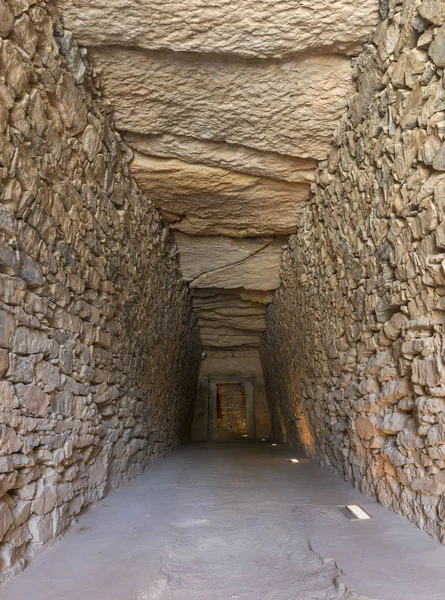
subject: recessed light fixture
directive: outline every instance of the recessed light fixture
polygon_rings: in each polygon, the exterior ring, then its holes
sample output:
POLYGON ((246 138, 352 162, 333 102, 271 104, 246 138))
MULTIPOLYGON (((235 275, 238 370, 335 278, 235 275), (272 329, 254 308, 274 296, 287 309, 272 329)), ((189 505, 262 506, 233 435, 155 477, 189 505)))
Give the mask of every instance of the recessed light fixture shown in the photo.
POLYGON ((273 448, 274 447, 278 445, 276 443, 272 443, 273 448))
POLYGON ((292 458, 291 460, 290 458, 290 462, 295 463, 299 463, 299 460, 296 458, 292 458))
POLYGON ((247 438, 247 434, 243 434, 242 437, 247 438))
POLYGON ((260 441, 264 441, 263 442, 267 440, 263 439, 260 441))
POLYGON ((361 506, 357 505, 348 505, 344 508, 352 515, 351 519, 352 518, 360 520, 367 520, 372 519, 371 515, 368 514, 361 506))

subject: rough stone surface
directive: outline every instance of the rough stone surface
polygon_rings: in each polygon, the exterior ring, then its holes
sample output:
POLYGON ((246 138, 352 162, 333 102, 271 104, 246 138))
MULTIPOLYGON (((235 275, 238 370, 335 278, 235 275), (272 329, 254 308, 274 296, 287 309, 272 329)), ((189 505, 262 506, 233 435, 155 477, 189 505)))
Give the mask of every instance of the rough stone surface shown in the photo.
POLYGON ((152 202, 139 191, 127 167, 132 152, 122 143, 91 79, 91 71, 51 3, 16 0, 0 0, 0 451, 0 579, 14 575, 42 545, 61 534, 79 512, 122 482, 141 473, 145 467, 177 445, 189 430, 198 375, 200 344, 196 318, 192 315, 190 297, 181 280, 175 243, 152 202))
POLYGON ((192 288, 222 288, 227 290, 241 288, 265 291, 274 290, 279 286, 279 266, 281 258, 281 239, 272 240, 249 238, 241 240, 234 238, 215 237, 209 238, 176 234, 176 240, 180 254, 180 265, 182 273, 185 279, 190 282, 192 288))
POLYGON ((214 167, 219 167, 236 172, 282 180, 292 183, 307 183, 313 181, 316 164, 314 159, 304 159, 280 154, 276 152, 262 152, 245 146, 209 140, 200 140, 195 138, 168 134, 154 135, 148 135, 126 132, 123 137, 129 145, 141 154, 162 158, 172 158, 195 164, 201 164, 214 167))
POLYGON ((440 55, 443 2, 392 1, 372 40, 355 64, 356 90, 336 132, 328 160, 319 167, 311 203, 305 208, 296 234, 291 237, 283 259, 282 285, 269 312, 262 355, 276 434, 304 448, 310 456, 333 468, 360 488, 445 543, 445 527, 440 513, 445 489, 444 415, 445 377, 443 346, 445 320, 444 259, 445 175, 442 170, 442 147, 445 140, 444 83, 440 55))
POLYGON ((333 131, 351 90, 351 61, 348 57, 337 55, 304 56, 286 61, 237 61, 222 57, 212 60, 205 56, 146 52, 135 49, 109 48, 93 48, 90 52, 93 61, 101 73, 106 94, 112 100, 118 128, 142 134, 169 134, 238 144, 266 152, 276 152, 302 158, 325 158, 333 131))
POLYGON ((209 4, 203 0, 192 0, 186 3, 170 0, 159 3, 153 0, 142 0, 130 3, 121 0, 111 4, 105 0, 57 0, 63 10, 69 28, 73 30, 81 43, 87 45, 116 45, 116 39, 124 46, 137 46, 152 50, 168 49, 178 52, 199 52, 221 54, 232 54, 245 57, 281 57, 307 51, 313 52, 326 48, 343 53, 359 50, 377 21, 378 11, 378 0, 343 0, 333 3, 326 0, 301 0, 297 3, 288 0, 268 1, 241 0, 235 4, 230 0, 218 0, 209 4))
POLYGON ((173 228, 192 235, 221 235, 239 237, 262 235, 286 234, 295 232, 299 209, 309 197, 309 183, 290 183, 275 179, 242 174, 225 169, 189 163, 172 159, 162 159, 136 154, 131 166, 134 176, 142 190, 156 197, 156 203, 162 210, 164 216, 173 228))

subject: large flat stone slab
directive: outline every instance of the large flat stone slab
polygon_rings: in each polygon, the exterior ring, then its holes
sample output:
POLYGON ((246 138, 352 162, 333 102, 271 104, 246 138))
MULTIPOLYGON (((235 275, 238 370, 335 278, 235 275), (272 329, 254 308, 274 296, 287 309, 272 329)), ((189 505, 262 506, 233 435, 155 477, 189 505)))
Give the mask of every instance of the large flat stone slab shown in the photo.
POLYGON ((222 329, 217 329, 203 328, 201 331, 201 339, 204 350, 209 349, 222 349, 255 348, 260 348, 261 344, 261 338, 260 334, 246 333, 236 330, 231 330, 226 328, 222 329))
POLYGON ((206 306, 212 302, 222 302, 228 306, 237 306, 241 304, 245 306, 258 305, 269 305, 272 301, 272 290, 266 291, 239 289, 224 290, 212 289, 205 289, 195 288, 191 290, 194 304, 198 306, 206 306))
POLYGON ((235 238, 217 237, 189 236, 179 231, 175 233, 175 241, 178 247, 180 254, 179 258, 182 274, 185 280, 191 281, 207 273, 244 261, 269 245, 270 240, 263 240, 255 238, 239 239, 235 238))
POLYGON ((265 316, 266 308, 265 301, 270 301, 271 297, 261 295, 271 293, 236 289, 224 289, 192 288, 193 304, 201 330, 201 337, 205 349, 256 348, 260 348, 260 337, 266 326, 265 316), (244 299, 240 295, 244 293, 251 296, 244 299), (258 299, 255 294, 260 294, 258 299))
POLYGON ((210 2, 203 0, 141 0, 129 2, 124 0, 58 0, 58 5, 63 9, 67 27, 73 31, 80 42, 86 45, 115 45, 140 46, 148 49, 233 54, 244 56, 276 57, 300 52, 331 48, 338 53, 356 52, 376 27, 379 0, 298 0, 217 0, 210 2))
POLYGON ((248 331, 253 331, 260 332, 266 329, 265 310, 262 315, 252 315, 239 313, 238 315, 224 314, 223 315, 217 311, 198 311, 198 321, 201 328, 217 329, 226 328, 248 331))
POLYGON ((310 189, 308 184, 292 184, 282 181, 237 173, 224 169, 189 163, 173 159, 165 159, 149 157, 136 153, 131 165, 131 169, 140 187, 162 211, 165 218, 173 228, 189 234, 200 235, 220 235, 240 237, 264 235, 283 235, 294 232, 298 223, 299 209, 309 197, 310 189))
POLYGON ((104 92, 114 107, 118 129, 145 134, 171 134, 242 145, 259 150, 306 158, 324 159, 330 146, 332 134, 353 90, 351 61, 348 57, 336 55, 301 56, 285 62, 271 61, 239 61, 226 57, 211 58, 199 55, 165 54, 122 48, 91 48, 90 53, 94 63, 102 73, 104 92))
POLYGON ((280 240, 272 242, 247 258, 236 263, 211 271, 205 273, 193 280, 190 284, 192 288, 201 287, 208 288, 208 287, 228 289, 236 288, 240 288, 265 291, 278 289, 280 282, 281 244, 280 240))
POLYGON ((283 240, 278 238, 272 240, 246 239, 239 239, 220 237, 199 237, 176 234, 176 240, 179 250, 179 261, 184 278, 189 281, 192 288, 220 288, 227 289, 240 288, 258 290, 275 290, 280 284, 280 266, 283 240))
POLYGON ((283 239, 263 240, 254 238, 242 239, 219 237, 190 236, 177 232, 175 238, 180 254, 180 264, 183 276, 186 280, 191 282, 191 287, 218 288, 223 288, 227 289, 238 288, 261 290, 275 290, 279 285, 279 274, 283 239))
POLYGON ((123 137, 126 143, 139 152, 151 156, 165 158, 173 158, 192 163, 224 168, 233 171, 252 175, 277 179, 282 179, 291 183, 309 183, 314 181, 314 173, 317 162, 313 159, 303 159, 272 152, 264 152, 240 145, 208 140, 202 140, 184 136, 177 136, 169 134, 149 135, 125 132, 123 137))

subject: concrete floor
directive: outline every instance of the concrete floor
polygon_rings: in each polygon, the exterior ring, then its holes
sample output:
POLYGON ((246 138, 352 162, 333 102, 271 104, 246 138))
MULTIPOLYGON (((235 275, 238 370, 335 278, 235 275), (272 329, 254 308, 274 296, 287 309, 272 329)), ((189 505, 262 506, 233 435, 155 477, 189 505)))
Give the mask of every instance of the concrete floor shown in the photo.
POLYGON ((285 460, 294 455, 284 448, 246 442, 230 444, 197 444, 183 447, 149 469, 139 478, 118 490, 79 518, 62 540, 38 556, 25 571, 0 590, 1 600, 173 600, 354 600, 371 598, 381 600, 443 600, 445 596, 445 548, 404 520, 365 498, 338 477, 304 459, 298 465, 285 460), (375 518, 370 521, 349 521, 336 506, 359 502, 375 518))

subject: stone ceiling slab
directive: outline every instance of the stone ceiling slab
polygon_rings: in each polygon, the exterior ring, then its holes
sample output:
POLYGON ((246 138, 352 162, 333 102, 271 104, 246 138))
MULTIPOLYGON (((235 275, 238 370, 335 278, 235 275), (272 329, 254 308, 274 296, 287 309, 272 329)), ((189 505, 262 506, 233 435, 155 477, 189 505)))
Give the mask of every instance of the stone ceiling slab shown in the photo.
POLYGON ((151 156, 163 158, 172 158, 191 163, 223 168, 233 171, 257 176, 283 180, 292 183, 311 183, 314 179, 314 173, 317 162, 313 159, 302 159, 272 152, 263 152, 244 146, 222 142, 218 142, 168 134, 158 135, 147 135, 125 132, 123 136, 126 143, 139 152, 151 156))
POLYGON ((198 321, 201 328, 222 328, 222 327, 247 331, 255 331, 260 332, 265 330, 266 324, 264 311, 262 315, 233 316, 227 315, 222 316, 215 312, 205 312, 199 311, 198 316, 198 321))
POLYGON ((236 330, 230 331, 225 329, 221 330, 213 330, 204 327, 201 331, 201 338, 204 349, 216 349, 259 348, 261 344, 261 334, 244 334, 240 333, 236 330))
POLYGON ((223 169, 191 164, 173 159, 164 159, 149 157, 136 153, 131 165, 131 169, 139 185, 162 211, 167 221, 171 223, 172 227, 185 233, 197 235, 223 235, 237 237, 288 234, 294 231, 297 225, 299 212, 298 206, 309 199, 310 188, 308 184, 293 184, 273 179, 263 178, 237 173, 223 169))
POLYGON ((189 51, 207 53, 227 53, 245 56, 274 57, 329 48, 338 53, 356 52, 376 27, 378 15, 378 0, 300 0, 296 2, 292 0, 215 0, 211 2, 204 0, 132 0, 58 0, 58 5, 63 9, 67 27, 73 31, 82 44, 89 45, 99 44, 137 46, 153 50, 189 51))
POLYGON ((272 291, 266 291, 235 289, 228 290, 208 289, 204 289, 196 288, 191 290, 192 292, 194 304, 198 305, 213 301, 220 301, 225 305, 237 305, 241 302, 248 304, 269 305, 272 301, 272 291))
POLYGON ((222 295, 216 296, 212 299, 203 299, 195 296, 195 301, 194 305, 201 315, 205 317, 207 313, 220 316, 221 318, 225 316, 260 316, 264 315, 266 309, 264 305, 256 303, 244 301, 236 296, 231 300, 227 299, 231 297, 229 297, 222 295))
MULTIPOLYGON (((245 258, 237 262, 218 269, 208 271, 191 281, 191 287, 232 289, 239 288, 264 291, 278 289, 280 282, 279 277, 282 251, 281 246, 283 241, 279 240, 274 240, 261 249, 245 258)), ((214 240, 220 241, 220 238, 214 238, 214 240)), ((214 244, 213 238, 209 244, 214 244)))
POLYGON ((255 254, 266 247, 270 241, 252 238, 244 239, 217 237, 190 236, 178 231, 175 234, 175 240, 180 253, 180 263, 182 274, 185 280, 191 281, 206 273, 214 271, 243 261, 255 254))
POLYGON ((144 134, 171 134, 243 145, 262 151, 280 153, 302 158, 325 159, 337 120, 346 107, 348 96, 353 92, 351 60, 347 57, 335 55, 308 56, 286 62, 234 60, 226 57, 211 58, 199 55, 183 55, 155 53, 130 49, 105 47, 90 49, 95 64, 101 71, 105 93, 114 106, 118 129, 144 134))

